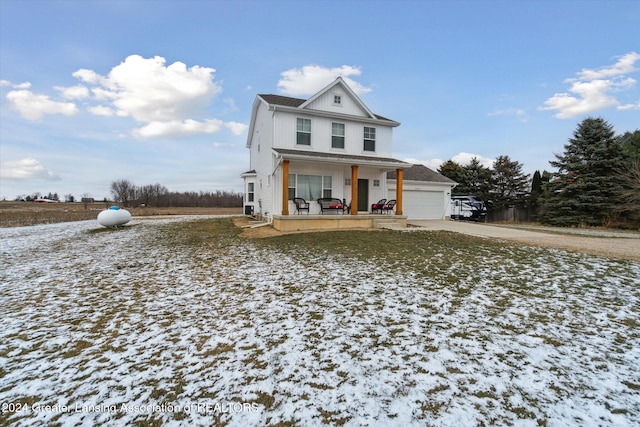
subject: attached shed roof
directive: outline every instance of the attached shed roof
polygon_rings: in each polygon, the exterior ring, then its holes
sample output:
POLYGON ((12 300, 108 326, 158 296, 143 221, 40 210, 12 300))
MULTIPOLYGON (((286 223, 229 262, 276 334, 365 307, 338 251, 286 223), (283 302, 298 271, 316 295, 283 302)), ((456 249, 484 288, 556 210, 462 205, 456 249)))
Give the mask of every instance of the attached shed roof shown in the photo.
MULTIPOLYGON (((410 167, 403 170, 403 180, 412 181, 435 182, 453 184, 457 184, 456 182, 435 171, 432 170, 421 164, 415 164, 410 167)), ((387 172, 387 179, 397 179, 396 171, 387 172)))
POLYGON ((281 155, 283 158, 322 161, 337 163, 363 164, 385 168, 403 168, 408 166, 409 164, 403 161, 396 159, 370 156, 354 155, 310 151, 278 148, 272 150, 281 155))
POLYGON ((278 95, 270 94, 259 94, 258 96, 265 100, 269 104, 279 105, 293 107, 298 107, 303 104, 307 100, 303 99, 295 98, 278 95))

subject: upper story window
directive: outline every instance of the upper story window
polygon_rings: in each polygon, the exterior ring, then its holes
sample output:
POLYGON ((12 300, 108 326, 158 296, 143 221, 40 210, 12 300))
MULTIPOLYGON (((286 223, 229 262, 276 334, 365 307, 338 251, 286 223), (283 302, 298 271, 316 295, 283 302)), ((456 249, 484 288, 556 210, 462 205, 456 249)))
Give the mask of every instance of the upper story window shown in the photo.
POLYGON ((341 123, 332 123, 332 148, 341 148, 341 149, 345 148, 345 124, 341 123))
POLYGON ((364 127, 364 141, 363 150, 366 151, 375 151, 375 149, 376 129, 372 127, 364 127))
POLYGON ((297 118, 297 145, 305 145, 310 146, 311 142, 311 120, 309 119, 297 118))
POLYGON ((334 104, 337 105, 341 105, 341 96, 339 95, 334 95, 334 104))

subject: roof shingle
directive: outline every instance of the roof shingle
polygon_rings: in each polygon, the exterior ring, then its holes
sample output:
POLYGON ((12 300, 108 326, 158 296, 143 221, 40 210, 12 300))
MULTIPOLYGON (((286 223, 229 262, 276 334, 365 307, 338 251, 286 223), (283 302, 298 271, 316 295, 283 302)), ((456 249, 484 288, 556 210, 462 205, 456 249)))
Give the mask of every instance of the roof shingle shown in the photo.
MULTIPOLYGON (((456 182, 435 171, 432 170, 421 164, 415 164, 408 168, 404 169, 403 176, 403 180, 413 181, 434 182, 448 183, 455 184, 456 182)), ((397 179, 396 171, 387 172, 387 179, 397 179)))

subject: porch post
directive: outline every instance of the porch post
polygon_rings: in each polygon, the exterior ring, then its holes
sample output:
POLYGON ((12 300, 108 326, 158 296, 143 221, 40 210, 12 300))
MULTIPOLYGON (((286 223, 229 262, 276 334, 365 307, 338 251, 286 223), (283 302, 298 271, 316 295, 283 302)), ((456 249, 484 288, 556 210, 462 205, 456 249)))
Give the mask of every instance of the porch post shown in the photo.
POLYGON ((289 215, 288 206, 288 186, 289 164, 289 160, 283 160, 282 165, 282 175, 283 173, 282 182, 282 215, 285 216, 289 215))
POLYGON ((351 165, 351 191, 351 215, 358 215, 358 165, 351 165))
POLYGON ((402 205, 403 195, 403 169, 401 168, 396 169, 397 174, 396 205, 396 215, 402 215, 403 213, 402 209, 403 209, 402 205))

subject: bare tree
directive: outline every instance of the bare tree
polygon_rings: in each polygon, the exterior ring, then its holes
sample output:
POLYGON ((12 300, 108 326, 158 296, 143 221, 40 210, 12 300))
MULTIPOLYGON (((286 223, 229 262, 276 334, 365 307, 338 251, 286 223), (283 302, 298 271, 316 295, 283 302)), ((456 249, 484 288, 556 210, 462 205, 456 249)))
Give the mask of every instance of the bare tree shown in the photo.
POLYGON ((151 185, 147 185, 140 187, 137 191, 137 195, 138 201, 146 206, 158 206, 158 199, 169 191, 165 187, 158 183, 151 185))
POLYGON ((616 198, 618 203, 616 211, 634 221, 640 222, 640 155, 628 161, 625 168, 618 172, 621 179, 621 188, 617 191, 616 198))
POLYGON ((134 184, 130 181, 125 179, 117 180, 111 183, 111 193, 113 197, 115 202, 121 202, 127 208, 131 202, 135 200, 136 188, 134 184))

